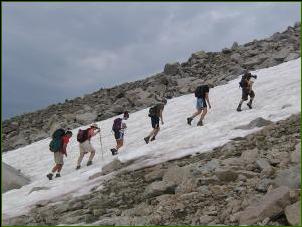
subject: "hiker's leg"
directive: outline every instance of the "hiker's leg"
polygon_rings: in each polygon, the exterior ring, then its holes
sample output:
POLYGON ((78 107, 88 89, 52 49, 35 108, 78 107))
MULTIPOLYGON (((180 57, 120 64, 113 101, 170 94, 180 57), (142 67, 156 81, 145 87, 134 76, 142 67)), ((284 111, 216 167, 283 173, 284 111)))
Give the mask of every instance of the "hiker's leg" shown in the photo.
POLYGON ((207 107, 205 107, 204 109, 203 107, 202 113, 200 117, 200 121, 202 121, 207 113, 207 107))
POLYGON ((57 164, 53 167, 52 172, 53 173, 55 173, 58 169, 58 164, 57 164))
POLYGON ((123 141, 124 140, 121 139, 117 140, 117 144, 116 149, 117 150, 123 146, 123 141))
POLYGON ((89 141, 90 150, 89 148, 90 152, 90 155, 88 161, 89 162, 91 162, 93 158, 95 155, 95 150, 92 146, 90 142, 89 141))
POLYGON ((197 110, 191 117, 192 119, 199 115, 200 113, 201 115, 202 109, 197 109, 197 110))
POLYGON ((160 127, 159 127, 155 129, 154 130, 153 137, 155 138, 159 131, 160 131, 160 127))
POLYGON ((57 165, 58 167, 57 173, 61 173, 60 172, 63 166, 62 164, 59 164, 57 165))
POLYGON ((250 101, 249 101, 251 105, 254 99, 255 95, 255 94, 253 90, 252 89, 249 95, 250 95, 250 101))
POLYGON ((77 162, 77 166, 81 166, 81 163, 85 154, 85 152, 80 151, 80 155, 77 162))

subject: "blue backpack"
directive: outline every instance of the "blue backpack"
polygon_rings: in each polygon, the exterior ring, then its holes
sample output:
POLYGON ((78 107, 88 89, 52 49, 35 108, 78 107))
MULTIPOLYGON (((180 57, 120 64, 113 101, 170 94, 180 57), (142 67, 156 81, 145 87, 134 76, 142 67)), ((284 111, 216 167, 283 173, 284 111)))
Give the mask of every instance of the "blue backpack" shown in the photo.
POLYGON ((51 143, 50 141, 49 147, 50 151, 54 152, 58 152, 61 149, 62 145, 62 138, 65 134, 65 130, 61 128, 59 129, 58 129, 53 133, 51 143))

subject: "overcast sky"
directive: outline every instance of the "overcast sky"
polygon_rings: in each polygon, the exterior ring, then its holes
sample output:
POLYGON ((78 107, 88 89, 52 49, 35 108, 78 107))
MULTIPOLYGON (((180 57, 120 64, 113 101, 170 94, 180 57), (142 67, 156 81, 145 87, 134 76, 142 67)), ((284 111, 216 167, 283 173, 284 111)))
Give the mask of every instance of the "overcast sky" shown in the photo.
POLYGON ((2 94, 2 117, 7 118, 26 112, 38 110, 52 104, 93 92, 102 87, 109 87, 126 82, 144 78, 162 71, 165 63, 178 61, 182 62, 187 60, 192 53, 200 50, 211 51, 219 51, 225 47, 230 47, 235 40, 240 44, 257 39, 267 38, 275 32, 284 30, 289 26, 300 20, 300 3, 146 3, 60 3, 2 3, 2 39, 3 43, 2 94))

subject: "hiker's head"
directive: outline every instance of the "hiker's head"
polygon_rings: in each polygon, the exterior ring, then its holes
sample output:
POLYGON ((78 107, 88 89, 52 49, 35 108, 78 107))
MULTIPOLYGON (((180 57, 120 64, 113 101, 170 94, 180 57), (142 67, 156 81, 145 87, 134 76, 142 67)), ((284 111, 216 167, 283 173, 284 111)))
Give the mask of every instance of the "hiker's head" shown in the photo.
POLYGON ((71 137, 72 137, 72 131, 68 130, 69 131, 66 131, 65 135, 71 137))
POLYGON ((129 117, 129 115, 128 111, 125 111, 123 115, 123 117, 126 121, 129 117))
POLYGON ((98 125, 95 123, 93 123, 90 127, 90 128, 97 129, 98 129, 98 125))

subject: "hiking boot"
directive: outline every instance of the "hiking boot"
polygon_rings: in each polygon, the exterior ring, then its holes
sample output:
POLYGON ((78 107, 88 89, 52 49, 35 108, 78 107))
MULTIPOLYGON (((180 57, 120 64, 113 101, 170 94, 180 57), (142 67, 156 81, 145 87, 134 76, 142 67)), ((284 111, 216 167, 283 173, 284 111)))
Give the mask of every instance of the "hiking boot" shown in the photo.
POLYGON ((203 126, 202 120, 200 120, 199 122, 198 120, 197 126, 203 126))
POLYGON ((147 145, 149 142, 150 137, 148 136, 149 137, 145 137, 144 139, 147 145))
POLYGON ((54 174, 50 173, 48 175, 47 173, 47 178, 50 180, 52 180, 53 175, 54 174))
POLYGON ((78 166, 76 166, 76 170, 78 170, 82 167, 80 165, 78 166))
POLYGON ((241 105, 238 105, 237 110, 238 112, 243 111, 241 109, 241 105))
POLYGON ((119 152, 114 148, 112 148, 111 151, 113 156, 117 154, 119 152))
POLYGON ((88 166, 92 165, 92 161, 91 160, 87 162, 87 166, 88 166))
POLYGON ((248 102, 247 105, 249 108, 250 109, 252 109, 252 103, 250 102, 248 102))
POLYGON ((56 178, 61 177, 60 173, 57 173, 55 176, 56 178))
POLYGON ((152 141, 156 140, 155 139, 155 137, 153 137, 149 140, 152 141))
POLYGON ((188 119, 187 117, 187 124, 191 125, 191 123, 193 119, 194 118, 189 117, 188 119))

